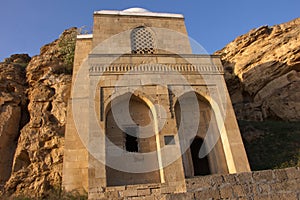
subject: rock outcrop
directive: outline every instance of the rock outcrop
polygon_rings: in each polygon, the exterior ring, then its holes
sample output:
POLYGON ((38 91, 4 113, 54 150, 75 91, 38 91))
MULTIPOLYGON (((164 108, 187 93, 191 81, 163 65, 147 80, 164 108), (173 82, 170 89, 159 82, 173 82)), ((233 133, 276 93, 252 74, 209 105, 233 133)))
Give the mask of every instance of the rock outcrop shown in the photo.
MULTIPOLYGON (((12 141, 8 141, 0 150, 9 152, 9 155, 14 155, 13 159, 5 159, 9 170, 11 168, 11 174, 7 173, 3 180, 9 178, 4 187, 5 194, 12 194, 30 196, 42 196, 50 189, 55 187, 59 188, 61 184, 63 153, 67 103, 69 97, 71 81, 71 75, 67 73, 68 71, 65 61, 66 51, 62 50, 61 44, 69 40, 72 42, 73 38, 76 34, 76 29, 72 28, 64 32, 58 40, 41 48, 40 55, 33 57, 26 68, 26 79, 24 73, 22 77, 16 77, 19 73, 11 66, 11 72, 4 74, 5 82, 10 90, 0 98, 1 108, 0 117, 7 121, 0 121, 0 131, 2 123, 6 125, 4 134, 9 136, 12 141), (24 127, 20 131, 18 126, 22 115, 20 104, 23 105, 21 100, 28 100, 28 110, 30 117, 24 127), (15 151, 10 149, 11 144, 17 144, 15 151), (28 87, 25 95, 24 88, 28 87), (13 84, 8 83, 9 78, 13 84)), ((0 151, 2 160, 4 154, 0 151)), ((3 133, 0 133, 0 137, 3 133)))
POLYGON ((13 55, 0 64, 0 158, 0 185, 2 185, 9 179, 11 172, 13 158, 15 151, 17 143, 18 138, 20 133, 20 129, 27 121, 28 117, 26 111, 27 102, 27 98, 25 94, 27 87, 26 83, 25 68, 31 58, 25 54, 20 55, 13 55))
POLYGON ((238 119, 249 120, 254 120, 261 121, 267 119, 277 119, 289 121, 300 121, 300 25, 300 18, 286 23, 270 27, 265 26, 252 30, 248 33, 237 38, 221 50, 214 53, 220 55, 225 69, 225 78, 238 119))

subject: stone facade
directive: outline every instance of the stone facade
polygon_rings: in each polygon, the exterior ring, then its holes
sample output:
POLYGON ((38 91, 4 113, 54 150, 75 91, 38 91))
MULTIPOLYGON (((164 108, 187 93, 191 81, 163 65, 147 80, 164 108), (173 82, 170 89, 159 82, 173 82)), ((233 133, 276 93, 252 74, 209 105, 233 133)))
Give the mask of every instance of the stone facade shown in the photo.
POLYGON ((169 193, 183 193, 188 191, 188 184, 185 179, 201 175, 214 174, 228 174, 251 171, 248 162, 234 113, 223 76, 223 68, 219 58, 215 56, 191 54, 191 48, 184 23, 183 15, 172 14, 152 13, 147 11, 131 10, 129 11, 100 11, 94 13, 94 26, 93 35, 78 36, 75 55, 71 98, 69 104, 65 143, 65 150, 63 176, 63 184, 66 190, 83 190, 88 191, 90 199, 128 197, 150 196, 154 193, 160 194, 169 193))

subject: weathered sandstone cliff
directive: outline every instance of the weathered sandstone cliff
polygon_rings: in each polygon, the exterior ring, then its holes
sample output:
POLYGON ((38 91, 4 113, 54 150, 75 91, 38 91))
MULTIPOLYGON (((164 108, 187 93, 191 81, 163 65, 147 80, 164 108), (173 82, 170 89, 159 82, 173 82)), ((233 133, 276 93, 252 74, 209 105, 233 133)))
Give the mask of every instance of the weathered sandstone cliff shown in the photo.
POLYGON ((25 73, 25 68, 30 60, 30 56, 23 54, 21 55, 13 55, 0 64, 0 158, 0 185, 3 185, 9 178, 11 173, 12 163, 17 142, 19 135, 19 131, 22 126, 26 123, 28 118, 26 110, 27 104, 27 98, 25 94, 25 90, 27 89, 25 73))
POLYGON ((0 74, 0 80, 4 79, 0 84, 1 89, 0 104, 1 108, 0 115, 0 137, 4 138, 0 143, 1 162, 0 163, 0 175, 2 183, 8 179, 3 189, 7 195, 12 193, 33 196, 39 196, 54 187, 60 187, 61 181, 64 139, 64 134, 66 119, 66 109, 70 91, 71 77, 68 73, 65 60, 66 52, 61 45, 69 41, 72 41, 77 29, 69 29, 62 34, 58 40, 41 48, 40 55, 33 57, 26 68, 26 78, 24 68, 19 67, 15 60, 10 64, 2 63, 0 74), (28 104, 27 108, 30 116, 27 116, 27 120, 26 125, 22 124, 22 106, 26 104, 28 98, 28 104), (6 89, 2 93, 2 88, 6 89))
POLYGON ((237 38, 221 50, 214 53, 220 55, 225 69, 225 76, 227 84, 238 119, 253 120, 261 121, 265 119, 279 119, 289 121, 300 121, 300 17, 290 22, 274 26, 265 26, 252 30, 248 33, 237 38))

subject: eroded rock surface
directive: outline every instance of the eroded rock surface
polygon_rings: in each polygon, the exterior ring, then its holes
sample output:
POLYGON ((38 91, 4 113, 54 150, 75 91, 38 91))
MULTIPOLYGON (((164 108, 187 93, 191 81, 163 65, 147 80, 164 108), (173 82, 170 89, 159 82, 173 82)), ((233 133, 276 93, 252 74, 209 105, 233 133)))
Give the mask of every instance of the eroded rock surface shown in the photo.
POLYGON ((25 94, 26 89, 27 89, 25 73, 25 68, 31 58, 25 54, 19 55, 13 55, 0 64, 0 158, 0 185, 3 185, 9 178, 11 173, 12 163, 13 158, 17 143, 18 138, 20 133, 20 129, 27 121, 28 117, 26 111, 27 98, 25 94))
POLYGON ((214 53, 220 55, 225 69, 225 78, 238 119, 251 120, 256 120, 261 121, 267 119, 278 119, 290 121, 300 121, 300 17, 290 22, 274 26, 265 26, 252 30, 248 33, 237 38, 221 50, 214 53))
MULTIPOLYGON (((67 103, 70 94, 71 76, 65 72, 64 51, 61 51, 62 46, 60 44, 71 37, 75 35, 76 29, 69 29, 62 34, 58 40, 41 48, 41 54, 32 58, 26 69, 26 77, 21 84, 28 83, 28 88, 25 96, 23 89, 20 99, 15 100, 16 105, 20 104, 21 98, 28 97, 28 111, 30 115, 28 122, 21 130, 18 138, 18 126, 20 119, 20 109, 16 106, 7 107, 5 113, 3 106, 0 116, 5 115, 14 117, 7 117, 7 124, 11 128, 6 130, 12 134, 17 131, 11 138, 18 139, 17 146, 10 168, 12 172, 9 179, 6 183, 4 189, 4 194, 9 194, 31 196, 42 196, 50 189, 55 187, 59 188, 61 184, 62 170, 63 153, 67 103)), ((0 99, 1 104, 4 102, 12 101, 8 94, 7 97, 0 99)))

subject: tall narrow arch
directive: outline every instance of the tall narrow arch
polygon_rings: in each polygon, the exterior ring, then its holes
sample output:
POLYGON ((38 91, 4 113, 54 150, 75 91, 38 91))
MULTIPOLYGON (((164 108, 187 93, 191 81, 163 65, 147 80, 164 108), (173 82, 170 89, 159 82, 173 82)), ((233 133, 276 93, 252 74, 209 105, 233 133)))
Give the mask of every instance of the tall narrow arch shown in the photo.
POLYGON ((155 52, 155 41, 153 32, 147 27, 141 26, 140 27, 134 28, 131 32, 131 52, 134 54, 154 54, 155 52))
MULTIPOLYGON (((107 164, 112 160, 121 160, 132 161, 129 165, 136 166, 140 166, 147 165, 142 158, 141 154, 156 151, 156 138, 155 131, 154 116, 149 107, 142 99, 134 95, 128 93, 114 99, 115 103, 109 106, 114 106, 115 111, 108 108, 105 119, 105 131, 106 137, 109 142, 106 142, 105 147, 106 151, 105 155, 107 164), (123 121, 117 121, 114 115, 114 111, 119 112, 121 117, 124 110, 126 110, 124 106, 129 106, 129 110, 132 121, 128 120, 123 121), (111 154, 110 150, 116 147, 122 149, 122 153, 117 155, 111 154), (131 160, 128 158, 132 158, 132 154, 136 154, 136 159, 131 160), (139 127, 143 127, 148 126, 147 130, 139 127), (129 95, 129 104, 126 100, 129 95)), ((160 176, 158 155, 153 161, 152 165, 155 165, 157 170, 143 173, 132 173, 115 169, 108 165, 106 165, 106 180, 107 186, 113 186, 133 184, 154 183, 160 183, 160 176)), ((122 164, 128 164, 127 162, 122 164)))
POLYGON ((179 97, 175 105, 175 112, 177 128, 179 129, 180 125, 184 127, 184 131, 178 131, 179 135, 180 142, 182 154, 182 160, 184 168, 185 177, 192 177, 202 175, 222 173, 228 173, 228 171, 225 156, 221 139, 219 137, 219 132, 214 111, 212 107, 208 101, 202 96, 198 94, 193 92, 189 92, 179 97), (217 139, 217 143, 209 153, 201 160, 199 156, 199 151, 201 146, 206 145, 204 139, 207 134, 211 134, 217 139), (195 103, 195 96, 199 107, 199 111, 194 111, 182 109, 182 104, 190 105, 195 103), (187 127, 186 123, 190 124, 194 119, 195 121, 193 125, 197 125, 197 130, 193 129, 192 131, 197 131, 191 133, 189 127, 187 127), (184 119, 188 116, 188 119, 184 119), (201 164, 203 166, 198 166, 201 164))

